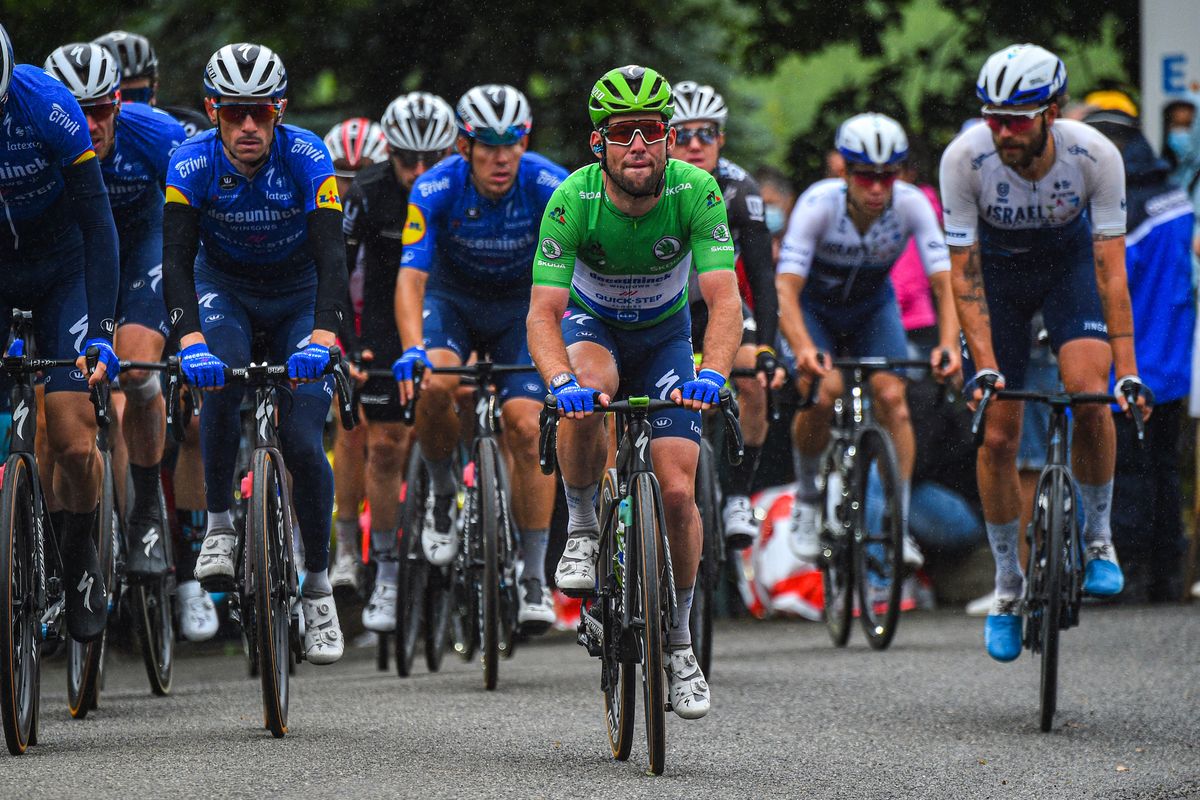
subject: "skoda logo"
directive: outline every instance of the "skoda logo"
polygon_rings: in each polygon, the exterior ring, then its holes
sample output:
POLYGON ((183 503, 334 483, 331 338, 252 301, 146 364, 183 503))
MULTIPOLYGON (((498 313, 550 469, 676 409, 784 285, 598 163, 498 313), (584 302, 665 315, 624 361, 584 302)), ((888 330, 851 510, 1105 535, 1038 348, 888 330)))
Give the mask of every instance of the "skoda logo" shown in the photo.
POLYGON ((662 261, 671 261, 682 249, 682 245, 680 240, 671 236, 664 236, 656 242, 653 249, 656 258, 662 261))
POLYGON ((548 259, 558 259, 562 254, 562 248, 554 239, 547 237, 542 240, 541 245, 541 251, 548 259))

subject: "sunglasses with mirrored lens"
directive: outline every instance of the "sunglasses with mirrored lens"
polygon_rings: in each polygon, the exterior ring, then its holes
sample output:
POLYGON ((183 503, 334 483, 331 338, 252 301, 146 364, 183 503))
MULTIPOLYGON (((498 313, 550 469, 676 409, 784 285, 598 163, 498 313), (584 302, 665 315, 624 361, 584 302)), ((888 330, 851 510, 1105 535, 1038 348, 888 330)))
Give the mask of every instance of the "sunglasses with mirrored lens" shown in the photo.
POLYGON ((611 145, 624 146, 631 146, 635 136, 640 134, 645 145, 651 145, 665 140, 667 136, 668 125, 660 120, 630 120, 612 123, 600 130, 601 134, 607 143, 611 145))
POLYGON ((701 143, 705 145, 712 145, 718 141, 720 133, 719 129, 715 127, 710 126, 696 129, 677 129, 677 144, 683 147, 688 146, 694 139, 698 138, 701 143))
POLYGON ((858 185, 865 188, 869 188, 873 186, 877 183, 886 188, 892 186, 897 179, 899 173, 892 171, 851 170, 850 175, 853 181, 858 185))
POLYGON ((1048 106, 1043 106, 1027 112, 997 112, 984 108, 981 113, 985 122, 992 131, 998 133, 1006 127, 1011 133, 1018 134, 1025 133, 1034 126, 1038 117, 1047 110, 1048 106))
POLYGON ((440 161, 444 156, 444 151, 423 151, 393 150, 392 153, 399 161, 402 166, 406 168, 415 168, 419 163, 423 164, 427 167, 431 167, 440 161))
POLYGON ((107 120, 115 114, 119 104, 116 102, 106 102, 82 106, 85 115, 97 122, 102 122, 107 120))
POLYGON ((222 122, 233 125, 241 124, 248 115, 259 125, 264 125, 274 122, 282 106, 277 103, 219 103, 214 105, 222 122))

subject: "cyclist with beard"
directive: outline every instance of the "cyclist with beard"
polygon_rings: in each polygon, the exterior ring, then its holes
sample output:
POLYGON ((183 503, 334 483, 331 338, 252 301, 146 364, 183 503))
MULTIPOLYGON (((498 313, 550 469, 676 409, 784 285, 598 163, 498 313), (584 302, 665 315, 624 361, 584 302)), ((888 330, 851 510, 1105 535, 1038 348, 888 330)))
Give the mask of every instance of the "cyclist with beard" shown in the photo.
MULTIPOLYGON (((1130 385, 1141 388, 1133 342, 1133 323, 1125 269, 1126 204, 1123 161, 1116 147, 1098 131, 1082 123, 1059 118, 1067 87, 1066 66, 1053 54, 1033 44, 1014 45, 992 55, 982 67, 976 87, 985 123, 966 131, 951 143, 941 161, 941 183, 956 305, 975 372, 975 399, 981 397, 983 385, 1022 389, 1030 351, 1028 331, 1033 313, 1041 311, 1067 392, 1107 392, 1110 369, 1116 365, 1116 403, 1128 407, 1121 390, 1130 385)), ((985 647, 994 660, 1011 661, 1021 653, 1021 601, 1024 579, 1018 557, 1020 495, 1016 459, 1023 409, 1022 402, 998 401, 989 408, 986 439, 979 453, 978 476, 988 537, 996 564, 996 598, 985 624, 985 647)), ((1115 430, 1108 407, 1090 404, 1073 409, 1072 463, 1084 506, 1083 540, 1086 546, 1084 592, 1108 597, 1123 590, 1123 575, 1111 542, 1110 512, 1115 460, 1115 430)))
POLYGON ((554 578, 563 591, 583 596, 595 590, 599 527, 594 499, 609 449, 601 412, 612 396, 644 394, 673 399, 681 407, 653 414, 652 459, 661 488, 676 587, 677 613, 668 635, 668 674, 673 710, 687 720, 705 716, 710 706, 710 690, 692 650, 688 621, 703 538, 694 492, 701 431, 700 412, 717 404, 742 336, 742 309, 734 269, 734 248, 721 188, 709 172, 672 157, 677 133, 669 126, 674 110, 669 83, 655 70, 634 65, 608 71, 590 93, 591 145, 598 162, 575 171, 554 194, 542 223, 527 328, 534 360, 569 421, 560 426, 558 456, 569 512, 568 541, 554 578), (693 270, 699 273, 699 290, 710 316, 698 375, 692 349, 688 283, 693 270))
MULTIPOLYGON (((494 84, 475 87, 461 97, 456 108, 457 152, 417 179, 410 192, 396 302, 396 320, 404 353, 393 365, 402 403, 412 396, 413 365, 457 366, 465 363, 473 351, 499 363, 532 364, 521 323, 528 309, 529 267, 537 240, 537 227, 552 193, 566 175, 566 170, 527 148, 533 118, 526 97, 514 87, 494 84)), ((515 464, 511 475, 513 509, 523 560, 518 621, 528 633, 543 633, 556 619, 544 578, 544 564, 555 494, 554 482, 538 469, 538 420, 546 390, 533 372, 501 377, 497 382, 502 410, 503 443, 515 464)), ((427 374, 416 410, 415 430, 430 477, 432 500, 428 505, 421 540, 426 557, 432 565, 446 565, 456 556, 458 544, 456 489, 452 452, 459 440, 459 421, 453 401, 459 382, 456 376, 427 374)))

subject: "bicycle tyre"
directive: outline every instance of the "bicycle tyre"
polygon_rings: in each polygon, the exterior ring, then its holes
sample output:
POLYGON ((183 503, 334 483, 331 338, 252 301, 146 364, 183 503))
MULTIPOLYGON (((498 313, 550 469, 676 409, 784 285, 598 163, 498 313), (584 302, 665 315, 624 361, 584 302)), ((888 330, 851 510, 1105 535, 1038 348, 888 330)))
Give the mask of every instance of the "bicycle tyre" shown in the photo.
POLYGON ((464 557, 465 553, 460 551, 459 560, 453 574, 451 586, 452 602, 452 610, 450 619, 451 635, 454 649, 462 661, 469 663, 474 658, 479 646, 478 636, 479 632, 477 621, 478 616, 476 598, 464 557))
POLYGON ((666 607, 663 601, 665 586, 660 540, 665 534, 658 515, 658 483, 650 473, 640 473, 635 476, 632 494, 633 536, 627 536, 627 545, 632 538, 638 555, 636 572, 642 612, 642 676, 645 724, 650 773, 661 776, 665 767, 665 711, 667 699, 665 695, 664 632, 666 607))
POLYGON ((384 633, 377 633, 376 646, 376 667, 378 671, 385 672, 389 670, 390 666, 390 655, 391 643, 389 638, 392 634, 384 633))
POLYGON ((838 469, 842 458, 842 442, 837 442, 826 453, 822 459, 818 525, 822 552, 818 556, 823 592, 822 616, 833 644, 837 647, 846 647, 850 633, 854 603, 854 564, 852 534, 843 517, 845 510, 850 508, 850 484, 838 469), (837 494, 831 497, 831 491, 837 494))
POLYGON ((6 462, 0 494, 0 572, 5 578, 6 587, 0 594, 0 709, 7 748, 12 755, 22 755, 31 744, 36 743, 40 660, 39 644, 35 626, 40 623, 41 613, 38 609, 38 548, 35 542, 36 505, 29 460, 20 454, 11 454, 6 462))
MULTIPOLYGON (((90 710, 99 705, 99 683, 107 629, 101 636, 92 642, 82 643, 67 635, 67 688, 68 710, 72 719, 84 719, 90 710)), ((119 532, 110 453, 101 453, 102 465, 102 479, 101 494, 96 516, 94 533, 98 557, 105 582, 105 600, 111 613, 116 590, 114 557, 115 537, 119 532)))
POLYGON ((430 672, 439 672, 442 664, 449 636, 450 620, 452 611, 451 574, 452 566, 444 568, 429 568, 425 594, 423 599, 424 607, 424 650, 426 665, 430 672))
POLYGON ((1040 728, 1044 733, 1051 730, 1057 702, 1057 681, 1061 624, 1063 612, 1062 593, 1064 588, 1062 571, 1065 563, 1064 550, 1068 545, 1066 534, 1067 521, 1064 509, 1067 502, 1067 483, 1060 471, 1050 473, 1047 490, 1048 494, 1042 543, 1044 547, 1044 560, 1041 587, 1042 611, 1040 623, 1040 728))
POLYGON ((498 452, 495 442, 489 439, 480 439, 475 447, 476 485, 478 500, 477 515, 468 525, 477 525, 479 549, 478 553, 482 560, 481 569, 476 572, 479 603, 480 647, 485 689, 495 690, 498 679, 498 665, 500 654, 500 608, 499 561, 500 509, 496 467, 498 452))
POLYGON ((858 502, 855 517, 855 574, 862 627, 870 646, 877 650, 886 649, 893 640, 899 620, 903 582, 903 523, 899 473, 894 449, 890 437, 879 428, 872 426, 860 430, 857 440, 854 481, 858 502), (880 509, 873 508, 876 502, 870 487, 872 469, 877 473, 883 495, 880 509), (870 582, 887 581, 882 593, 873 594, 870 582), (877 533, 871 530, 875 510, 880 512, 881 526, 877 533))
POLYGON ((253 487, 246 527, 246 541, 252 580, 265 727, 278 739, 286 735, 290 689, 291 645, 291 600, 286 571, 286 548, 291 546, 287 519, 291 512, 286 506, 287 491, 282 484, 283 474, 270 450, 260 449, 254 453, 253 487))
POLYGON ((623 632, 623 611, 632 600, 630 588, 634 585, 627 578, 624 544, 617 539, 619 520, 618 508, 620 501, 616 470, 611 468, 606 471, 600 487, 600 520, 602 525, 598 566, 606 571, 605 593, 600 600, 604 640, 601 656, 602 687, 605 697, 606 722, 613 759, 623 761, 628 759, 632 748, 636 695, 634 686, 637 668, 635 661, 619 649, 623 632))
POLYGON ((498 530, 499 622, 499 646, 502 657, 507 660, 513 657, 522 634, 518 617, 520 604, 516 557, 517 549, 516 536, 514 530, 514 518, 511 506, 511 482, 504 456, 497 446, 494 450, 496 456, 495 468, 498 484, 498 507, 500 512, 498 530))
POLYGON ((420 445, 414 441, 408 465, 400 542, 400 561, 398 568, 396 623, 394 650, 397 675, 404 678, 411 674, 423 623, 425 596, 429 567, 421 547, 421 536, 429 487, 429 478, 423 464, 420 445))
MULTIPOLYGON (((172 686, 175 639, 174 590, 174 560, 172 539, 168 532, 163 535, 168 569, 167 574, 157 581, 133 587, 132 597, 135 608, 135 621, 141 653, 152 693, 157 696, 169 695, 172 686)), ((161 518, 167 519, 166 502, 159 485, 161 518)))
POLYGON ((724 537, 720 512, 715 460, 711 446, 707 439, 701 439, 696 476, 696 501, 702 526, 702 554, 693 593, 693 598, 689 623, 693 649, 702 671, 707 678, 711 673, 713 610, 713 596, 719 579, 724 537))

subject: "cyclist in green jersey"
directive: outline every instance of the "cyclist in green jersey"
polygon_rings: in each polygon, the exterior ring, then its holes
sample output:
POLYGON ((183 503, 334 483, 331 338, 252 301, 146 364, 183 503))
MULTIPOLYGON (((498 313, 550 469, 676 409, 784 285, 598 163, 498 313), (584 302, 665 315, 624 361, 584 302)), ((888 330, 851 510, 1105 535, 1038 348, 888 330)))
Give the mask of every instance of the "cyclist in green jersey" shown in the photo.
POLYGON ((734 252, 725 204, 715 178, 706 171, 670 157, 676 136, 669 123, 674 110, 669 83, 654 70, 632 65, 609 71, 595 85, 590 95, 591 146, 599 162, 575 171, 552 195, 542 222, 534 270, 527 336, 532 358, 570 421, 559 428, 559 460, 569 509, 568 542, 554 579, 562 590, 580 594, 594 590, 599 531, 594 499, 606 463, 607 445, 601 415, 593 415, 595 392, 602 408, 616 395, 652 395, 675 400, 679 407, 653 415, 652 458, 661 487, 677 590, 678 612, 668 637, 668 672, 673 710, 684 719, 703 717, 710 705, 709 688, 692 652, 688 619, 703 535, 693 493, 700 437, 700 412, 716 403, 741 339, 741 304, 734 271, 734 252), (694 268, 710 317, 698 376, 693 360, 687 283, 694 268))

